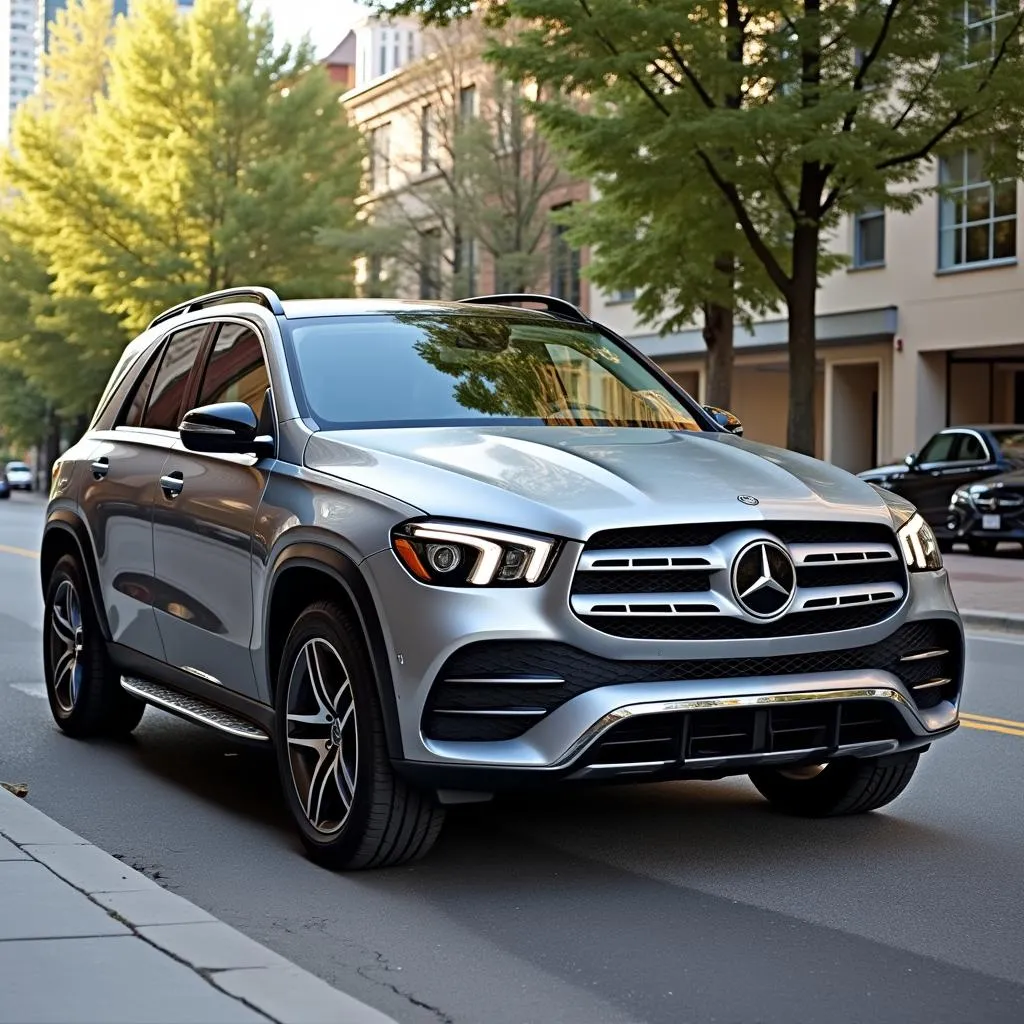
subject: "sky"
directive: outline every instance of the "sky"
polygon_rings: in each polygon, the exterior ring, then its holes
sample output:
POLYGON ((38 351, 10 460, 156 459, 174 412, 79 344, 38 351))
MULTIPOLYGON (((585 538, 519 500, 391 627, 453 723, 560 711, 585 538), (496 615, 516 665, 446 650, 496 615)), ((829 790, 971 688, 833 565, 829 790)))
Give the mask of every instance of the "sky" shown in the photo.
POLYGON ((279 42, 298 42, 305 33, 309 34, 319 56, 324 56, 336 46, 353 20, 366 13, 366 7, 354 0, 255 0, 254 7, 257 11, 269 10, 274 22, 276 35, 279 42))

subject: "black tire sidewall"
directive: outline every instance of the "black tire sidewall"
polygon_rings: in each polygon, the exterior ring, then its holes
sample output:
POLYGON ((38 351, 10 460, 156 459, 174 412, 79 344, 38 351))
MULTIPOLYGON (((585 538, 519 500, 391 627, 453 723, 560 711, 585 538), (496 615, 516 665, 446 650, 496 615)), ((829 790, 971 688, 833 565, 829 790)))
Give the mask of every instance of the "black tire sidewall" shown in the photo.
POLYGON ((315 859, 318 853, 333 861, 343 861, 355 854, 363 840, 374 802, 375 781, 387 751, 381 749, 382 721, 375 685, 365 648, 353 635, 353 631, 338 624, 337 617, 317 605, 301 614, 291 629, 282 654, 276 687, 274 736, 281 784, 289 810, 297 825, 304 843, 315 859), (347 672, 355 702, 356 726, 359 742, 356 790, 352 807, 343 827, 333 835, 324 835, 310 824, 300 803, 292 777, 287 742, 288 685, 295 659, 308 641, 315 638, 326 640, 338 651, 347 672))

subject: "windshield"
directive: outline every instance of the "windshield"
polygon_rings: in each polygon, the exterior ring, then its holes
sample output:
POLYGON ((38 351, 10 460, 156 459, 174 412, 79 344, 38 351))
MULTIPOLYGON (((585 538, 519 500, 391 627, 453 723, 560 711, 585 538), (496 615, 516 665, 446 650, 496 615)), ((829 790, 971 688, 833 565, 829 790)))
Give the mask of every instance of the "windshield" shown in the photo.
POLYGON ((994 436, 1004 457, 1013 462, 1024 464, 1024 430, 1013 430, 1011 431, 993 431, 994 436))
POLYGON ((7 471, 23 471, 28 469, 27 465, 22 462, 9 462, 6 467, 7 471))
POLYGON ((482 314, 405 312, 389 315, 335 317, 297 321, 290 328, 297 371, 312 415, 324 427, 475 425, 483 421, 548 426, 594 426, 647 427, 691 431, 704 429, 690 409, 634 358, 592 328, 562 322, 482 314))

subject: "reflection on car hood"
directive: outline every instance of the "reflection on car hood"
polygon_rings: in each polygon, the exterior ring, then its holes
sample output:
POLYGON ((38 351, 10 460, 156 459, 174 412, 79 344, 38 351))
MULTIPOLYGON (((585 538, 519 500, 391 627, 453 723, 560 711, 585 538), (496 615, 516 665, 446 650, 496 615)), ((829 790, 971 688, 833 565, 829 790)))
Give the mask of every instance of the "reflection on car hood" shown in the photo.
POLYGON ((887 477, 897 473, 901 473, 906 471, 907 467, 905 463, 899 463, 882 466, 863 471, 857 474, 861 479, 868 480, 874 480, 887 477))
POLYGON ((308 444, 304 461, 309 468, 394 496, 432 516, 485 521, 583 539, 596 530, 628 525, 682 522, 838 518, 891 523, 888 511, 878 492, 854 476, 822 462, 722 433, 699 433, 649 429, 522 427, 451 427, 338 431, 316 434, 308 444), (741 495, 758 499, 754 506, 739 501, 741 495))

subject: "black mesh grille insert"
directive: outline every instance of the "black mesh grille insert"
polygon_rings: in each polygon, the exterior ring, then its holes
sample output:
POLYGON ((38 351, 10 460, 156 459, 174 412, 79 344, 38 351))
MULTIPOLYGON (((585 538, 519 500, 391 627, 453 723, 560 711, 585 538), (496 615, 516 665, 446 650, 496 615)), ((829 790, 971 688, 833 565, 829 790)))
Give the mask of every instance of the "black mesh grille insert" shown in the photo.
POLYGON ((666 761, 686 763, 715 758, 756 756, 761 754, 829 750, 845 745, 907 738, 910 731, 896 709, 882 700, 850 700, 751 708, 718 709, 640 716, 614 725, 584 756, 585 765, 608 765, 666 761))
POLYGON ((583 692, 603 686, 629 683, 736 678, 875 669, 890 672, 902 680, 923 709, 955 696, 959 690, 962 671, 961 635, 956 625, 939 619, 908 623, 873 646, 764 657, 629 661, 605 659, 559 642, 485 641, 470 644, 456 652, 442 669, 432 689, 424 713, 424 734, 431 739, 492 740, 516 737, 541 720, 543 715, 503 716, 499 712, 514 710, 550 711, 583 692), (950 684, 916 691, 913 686, 940 678, 950 678, 950 684), (923 660, 901 661, 904 656, 942 650, 950 652, 923 660), (446 710, 492 710, 494 715, 445 714, 446 710), (488 682, 512 677, 534 681, 513 683, 488 682), (543 682, 544 677, 565 680, 561 682, 543 682))

